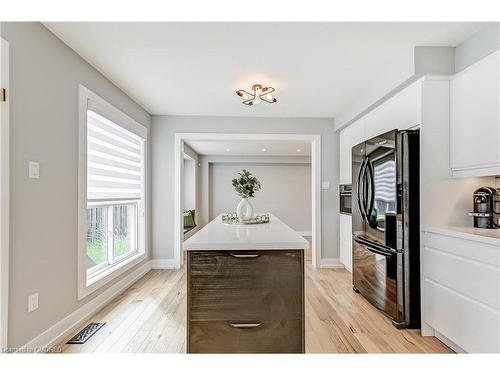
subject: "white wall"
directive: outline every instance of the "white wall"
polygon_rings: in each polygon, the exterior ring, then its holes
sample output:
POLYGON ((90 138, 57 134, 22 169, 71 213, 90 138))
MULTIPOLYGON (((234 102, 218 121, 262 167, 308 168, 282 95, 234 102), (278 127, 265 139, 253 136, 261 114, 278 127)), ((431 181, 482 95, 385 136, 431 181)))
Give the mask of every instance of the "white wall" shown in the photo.
POLYGON ((173 231, 174 221, 174 133, 216 132, 227 133, 264 133, 317 134, 321 135, 321 151, 322 161, 321 170, 322 180, 330 181, 331 185, 330 190, 322 190, 321 198, 322 210, 322 236, 321 241, 323 258, 339 258, 338 236, 338 136, 333 129, 333 119, 309 118, 257 118, 233 117, 167 116, 152 116, 152 170, 153 200, 156 204, 152 207, 153 215, 153 257, 161 259, 173 259, 174 235, 173 231))
POLYGON ((312 228, 311 164, 265 163, 223 163, 210 163, 209 182, 209 193, 210 221, 222 212, 236 212, 236 207, 241 198, 237 194, 231 184, 232 179, 237 177, 237 173, 243 169, 247 169, 260 180, 262 187, 260 191, 256 192, 255 197, 250 199, 256 213, 272 213, 296 231, 310 232, 312 228))
POLYGON ((150 125, 150 115, 39 23, 15 23, 3 22, 1 36, 10 43, 10 111, 11 115, 10 130, 10 266, 9 307, 9 347, 20 347, 104 291, 105 286, 81 301, 77 301, 77 189, 78 167, 78 83, 84 85, 145 126, 150 125), (30 160, 40 161, 40 180, 28 179, 27 167, 30 160), (35 292, 39 292, 39 308, 30 314, 27 310, 27 296, 35 292))

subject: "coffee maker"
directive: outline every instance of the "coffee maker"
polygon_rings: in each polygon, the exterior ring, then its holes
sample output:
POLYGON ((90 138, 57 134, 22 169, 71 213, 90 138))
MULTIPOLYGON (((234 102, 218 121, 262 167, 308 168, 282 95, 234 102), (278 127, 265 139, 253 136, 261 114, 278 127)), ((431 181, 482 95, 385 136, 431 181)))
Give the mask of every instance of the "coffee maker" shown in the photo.
POLYGON ((473 217, 473 223, 475 228, 486 228, 488 229, 499 228, 500 224, 500 189, 489 187, 482 187, 474 191, 473 196, 473 211, 468 214, 473 217))

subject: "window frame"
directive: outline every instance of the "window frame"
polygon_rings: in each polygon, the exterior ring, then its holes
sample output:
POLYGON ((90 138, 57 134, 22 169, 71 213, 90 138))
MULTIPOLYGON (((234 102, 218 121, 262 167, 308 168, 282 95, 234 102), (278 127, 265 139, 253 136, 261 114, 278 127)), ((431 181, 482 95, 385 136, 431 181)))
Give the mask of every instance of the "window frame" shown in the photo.
POLYGON ((138 200, 128 200, 110 201, 107 200, 103 201, 96 201, 91 203, 87 202, 87 208, 106 207, 107 213, 107 218, 106 222, 108 227, 107 248, 107 263, 98 264, 91 268, 87 268, 87 280, 97 276, 107 268, 116 265, 132 256, 140 253, 139 243, 140 223, 139 215, 140 209, 138 200), (135 226, 135 236, 134 240, 135 244, 134 249, 123 254, 117 257, 114 254, 114 235, 109 236, 111 229, 110 229, 113 225, 113 208, 118 206, 133 206, 134 212, 134 219, 133 226, 135 226), (108 261, 111 257, 112 262, 108 261))
MULTIPOLYGON (((83 85, 79 85, 78 89, 79 101, 79 154, 78 177, 78 250, 77 259, 78 279, 78 288, 77 299, 81 300, 148 258, 149 254, 148 231, 148 156, 148 129, 94 93, 83 85), (144 143, 143 153, 144 161, 142 181, 142 198, 137 205, 137 249, 131 254, 125 254, 117 259, 118 261, 99 270, 89 275, 87 271, 87 241, 86 237, 87 227, 87 115, 88 109, 98 113, 111 121, 141 137, 144 143)), ((131 200, 116 199, 103 202, 113 205, 122 204, 131 200)))

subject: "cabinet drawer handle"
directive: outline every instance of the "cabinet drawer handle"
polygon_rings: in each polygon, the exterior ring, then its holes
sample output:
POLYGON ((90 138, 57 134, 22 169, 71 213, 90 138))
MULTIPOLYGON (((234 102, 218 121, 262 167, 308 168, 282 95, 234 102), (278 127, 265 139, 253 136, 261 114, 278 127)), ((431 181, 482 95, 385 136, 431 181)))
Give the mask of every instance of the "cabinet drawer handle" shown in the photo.
POLYGON ((233 327, 235 328, 244 329, 256 328, 260 326, 263 323, 258 322, 252 323, 234 323, 230 322, 229 324, 233 327))
POLYGON ((235 258, 255 258, 260 256, 260 254, 240 254, 230 253, 231 256, 235 258))

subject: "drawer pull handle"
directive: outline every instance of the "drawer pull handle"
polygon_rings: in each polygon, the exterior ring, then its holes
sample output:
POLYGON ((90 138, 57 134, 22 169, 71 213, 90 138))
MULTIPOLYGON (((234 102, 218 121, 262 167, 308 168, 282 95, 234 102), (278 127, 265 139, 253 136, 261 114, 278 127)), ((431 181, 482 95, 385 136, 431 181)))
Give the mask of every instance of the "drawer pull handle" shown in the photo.
POLYGON ((230 253, 231 256, 235 258, 255 258, 260 256, 260 254, 240 254, 230 253))
POLYGON ((235 328, 244 329, 256 328, 260 326, 261 324, 260 322, 252 323, 234 323, 230 322, 229 324, 233 327, 235 328))

